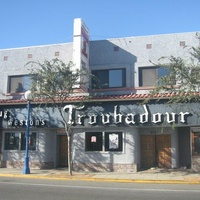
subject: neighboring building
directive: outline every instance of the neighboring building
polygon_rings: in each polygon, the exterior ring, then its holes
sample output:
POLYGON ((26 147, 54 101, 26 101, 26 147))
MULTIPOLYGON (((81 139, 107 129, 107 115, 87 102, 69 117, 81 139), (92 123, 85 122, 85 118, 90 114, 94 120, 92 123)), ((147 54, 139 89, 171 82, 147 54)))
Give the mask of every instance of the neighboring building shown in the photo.
MULTIPOLYGON (((151 63, 157 63, 159 58, 172 55, 189 58, 189 53, 185 46, 197 46, 196 32, 120 38, 96 41, 89 41, 89 31, 81 19, 75 19, 74 28, 74 39, 73 43, 40 46, 0 50, 0 71, 1 75, 0 84, 0 150, 2 167, 23 167, 25 148, 26 115, 27 111, 26 101, 23 97, 25 91, 29 89, 30 85, 29 71, 30 65, 25 65, 30 61, 42 61, 58 58, 67 63, 72 60, 77 68, 88 68, 99 80, 90 80, 90 84, 85 86, 85 93, 96 94, 90 101, 86 102, 84 108, 78 110, 74 108, 72 117, 74 121, 72 148, 72 154, 73 166, 75 170, 120 171, 136 171, 142 169, 154 167, 173 168, 188 167, 196 171, 200 170, 200 119, 198 115, 200 108, 198 103, 170 105, 166 104, 169 97, 168 93, 158 103, 159 94, 146 104, 141 104, 148 94, 159 77, 168 73, 161 68, 157 68, 151 63)), ((32 104, 30 138, 30 168, 54 168, 67 165, 67 138, 64 132, 61 120, 57 111, 53 112, 49 106, 45 109, 33 102, 32 104)), ((74 96, 65 104, 70 105, 80 101, 80 96, 74 96)), ((65 117, 70 117, 68 112, 65 117)))

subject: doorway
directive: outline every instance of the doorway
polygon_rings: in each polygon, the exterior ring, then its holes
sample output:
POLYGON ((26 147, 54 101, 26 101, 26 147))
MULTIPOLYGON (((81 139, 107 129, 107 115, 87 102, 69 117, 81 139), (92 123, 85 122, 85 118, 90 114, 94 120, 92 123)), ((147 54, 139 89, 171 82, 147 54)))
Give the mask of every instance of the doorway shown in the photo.
POLYGON ((58 139, 59 143, 59 167, 67 167, 68 165, 68 141, 67 136, 63 135, 60 135, 58 139))
POLYGON ((179 128, 178 129, 178 133, 179 149, 179 164, 180 166, 178 167, 182 167, 186 168, 185 167, 190 169, 191 167, 191 142, 192 144, 190 132, 190 127, 181 127, 179 128))
POLYGON ((171 135, 141 135, 141 167, 142 169, 146 169, 154 167, 167 168, 171 168, 171 135))

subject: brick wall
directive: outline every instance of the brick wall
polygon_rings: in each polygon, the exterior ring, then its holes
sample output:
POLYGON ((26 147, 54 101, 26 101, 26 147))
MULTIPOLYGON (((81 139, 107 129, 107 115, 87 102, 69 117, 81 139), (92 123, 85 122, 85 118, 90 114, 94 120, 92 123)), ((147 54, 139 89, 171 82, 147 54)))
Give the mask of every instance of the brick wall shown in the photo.
POLYGON ((103 163, 81 163, 75 162, 77 163, 73 163, 73 170, 76 171, 86 171, 103 172, 107 171, 112 172, 137 172, 137 164, 121 164, 103 163))

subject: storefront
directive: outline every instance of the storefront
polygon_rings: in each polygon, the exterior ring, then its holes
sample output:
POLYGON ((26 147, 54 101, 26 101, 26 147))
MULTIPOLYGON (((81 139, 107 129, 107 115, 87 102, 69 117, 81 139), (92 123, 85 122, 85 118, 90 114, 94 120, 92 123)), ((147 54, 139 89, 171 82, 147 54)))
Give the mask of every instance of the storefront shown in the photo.
MULTIPOLYGON (((171 106, 162 102, 151 101, 147 105, 133 99, 123 100, 118 99, 114 101, 91 101, 82 106, 68 104, 63 108, 67 120, 71 122, 73 136, 72 139, 72 158, 74 170, 105 171, 137 171, 141 169, 146 169, 154 167, 167 168, 191 168, 198 172, 200 166, 200 127, 199 108, 197 103, 175 105, 171 106)), ((30 137, 29 141, 30 155, 30 168, 53 168, 67 166, 67 138, 63 128, 63 124, 57 110, 52 111, 51 107, 40 107, 36 104, 32 104, 30 127, 30 137)), ((1 106, 0 112, 1 120, 1 157, 2 167, 22 167, 25 153, 25 147, 26 115, 27 111, 26 104, 14 104, 1 106)))

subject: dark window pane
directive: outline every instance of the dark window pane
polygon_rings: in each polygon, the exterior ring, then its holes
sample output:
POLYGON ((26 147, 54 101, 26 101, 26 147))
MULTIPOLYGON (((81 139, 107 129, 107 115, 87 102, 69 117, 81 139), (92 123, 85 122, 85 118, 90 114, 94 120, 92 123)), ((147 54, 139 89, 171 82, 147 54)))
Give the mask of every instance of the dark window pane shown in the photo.
POLYGON ((36 150, 36 132, 32 132, 31 134, 30 132, 29 141, 29 149, 32 150, 36 150))
POLYGON ((26 148, 26 139, 25 135, 27 135, 25 133, 21 133, 21 150, 25 150, 26 148))
POLYGON ((91 72, 93 73, 92 84, 92 88, 98 89, 103 88, 109 87, 108 86, 108 71, 106 70, 99 70, 91 72))
POLYGON ((125 87, 125 79, 126 81, 125 73, 125 69, 115 69, 113 70, 96 70, 92 72, 92 73, 94 77, 92 79, 92 88, 96 89, 105 88, 123 87, 125 87))
MULTIPOLYGON (((29 132, 29 150, 36 150, 36 133, 35 132, 31 132, 30 134, 29 132)), ((26 133, 21 133, 21 150, 25 150, 26 148, 26 133)))
POLYGON ((19 133, 5 133, 5 150, 19 150, 19 133))

